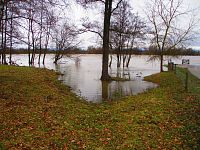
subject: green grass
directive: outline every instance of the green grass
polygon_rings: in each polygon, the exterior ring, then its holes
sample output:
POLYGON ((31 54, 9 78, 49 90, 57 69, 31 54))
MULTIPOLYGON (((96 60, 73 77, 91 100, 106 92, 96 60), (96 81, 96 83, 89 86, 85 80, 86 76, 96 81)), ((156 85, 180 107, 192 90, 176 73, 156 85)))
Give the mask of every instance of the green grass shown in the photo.
POLYGON ((188 73, 188 82, 187 80, 188 84, 188 92, 193 93, 200 93, 200 80, 199 80, 189 72, 188 71, 187 69, 181 68, 177 68, 176 73, 176 74, 181 80, 184 86, 185 86, 186 82, 186 73, 188 73))
MULTIPOLYGON (((99 104, 90 104, 80 100, 71 92, 69 88, 63 85, 57 80, 57 76, 55 72, 45 69, 41 69, 25 67, 0 66, 0 149, 90 149, 95 149, 99 150, 104 149, 193 149, 200 149, 200 109, 199 92, 195 90, 191 92, 185 92, 184 86, 179 78, 173 73, 167 72, 146 77, 146 80, 157 83, 161 86, 136 96, 123 97, 120 101, 106 102, 99 104)), ((199 87, 199 80, 194 77, 195 86, 199 87)))

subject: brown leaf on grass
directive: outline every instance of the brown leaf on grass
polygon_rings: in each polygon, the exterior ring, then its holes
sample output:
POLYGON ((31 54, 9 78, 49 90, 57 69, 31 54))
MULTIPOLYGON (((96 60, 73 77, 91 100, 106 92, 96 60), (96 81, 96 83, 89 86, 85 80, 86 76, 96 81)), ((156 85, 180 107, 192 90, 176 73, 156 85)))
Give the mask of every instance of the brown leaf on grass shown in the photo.
POLYGON ((193 95, 190 95, 186 96, 185 100, 186 98, 186 101, 194 101, 196 98, 197 97, 193 95))
POLYGON ((68 150, 66 142, 63 147, 63 150, 68 150))

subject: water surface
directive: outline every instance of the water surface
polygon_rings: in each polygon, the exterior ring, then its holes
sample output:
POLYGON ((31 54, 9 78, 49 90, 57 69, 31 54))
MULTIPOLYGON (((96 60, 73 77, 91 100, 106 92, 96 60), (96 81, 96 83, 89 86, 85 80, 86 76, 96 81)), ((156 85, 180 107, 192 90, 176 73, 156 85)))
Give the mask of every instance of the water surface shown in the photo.
MULTIPOLYGON (((142 79, 146 76, 151 75, 159 72, 159 62, 157 61, 152 62, 148 62, 149 56, 133 56, 130 63, 130 67, 122 69, 123 68, 117 69, 115 60, 114 62, 109 70, 109 74, 114 77, 118 76, 119 77, 123 77, 131 80, 129 81, 119 81, 105 82, 101 82, 100 78, 101 76, 102 55, 73 55, 72 58, 63 58, 57 65, 53 64, 53 55, 47 55, 45 66, 36 64, 36 67, 45 67, 49 69, 53 69, 62 73, 63 74, 59 78, 63 83, 71 87, 72 91, 76 93, 79 96, 83 98, 87 101, 98 103, 104 100, 109 100, 118 98, 123 96, 130 95, 135 95, 143 92, 149 89, 157 87, 157 85, 153 83, 144 81, 142 79)), ((28 66, 28 59, 27 55, 14 55, 14 59, 18 65, 23 65, 28 66)), ((195 56, 191 57, 184 57, 184 59, 190 58, 190 63, 195 64, 199 64, 199 56, 195 56)), ((181 59, 172 59, 176 63, 181 63, 181 59)), ((167 64, 168 59, 169 58, 165 58, 167 64)))

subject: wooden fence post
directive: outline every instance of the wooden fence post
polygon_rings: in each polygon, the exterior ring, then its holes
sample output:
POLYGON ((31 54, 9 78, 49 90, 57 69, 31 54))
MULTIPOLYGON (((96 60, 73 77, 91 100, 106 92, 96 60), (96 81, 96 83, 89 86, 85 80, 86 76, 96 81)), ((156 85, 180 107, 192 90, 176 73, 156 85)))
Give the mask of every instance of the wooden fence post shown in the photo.
POLYGON ((185 86, 185 90, 188 91, 188 70, 186 73, 185 86))

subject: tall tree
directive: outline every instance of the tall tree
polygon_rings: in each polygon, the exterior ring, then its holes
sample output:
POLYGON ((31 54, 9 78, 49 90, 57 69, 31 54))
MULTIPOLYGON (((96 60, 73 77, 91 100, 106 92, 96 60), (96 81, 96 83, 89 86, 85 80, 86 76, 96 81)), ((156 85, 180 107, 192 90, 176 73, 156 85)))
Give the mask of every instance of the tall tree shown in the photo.
POLYGON ((41 55, 42 51, 42 42, 43 28, 43 15, 44 11, 43 13, 44 9, 44 0, 41 0, 40 16, 40 30, 39 45, 39 53, 38 64, 40 64, 41 55))
POLYGON ((119 5, 122 1, 123 0, 119 0, 116 2, 113 0, 104 0, 106 1, 100 0, 78 0, 76 1, 82 4, 82 5, 87 6, 88 4, 95 3, 99 2, 104 4, 104 15, 103 32, 103 50, 102 67, 102 71, 101 80, 106 81, 106 80, 110 80, 110 77, 108 71, 109 54, 110 32, 110 25, 112 13, 117 9, 119 5), (115 7, 113 7, 113 3, 115 3, 115 7))
POLYGON ((169 1, 161 0, 152 0, 147 6, 147 13, 146 13, 150 22, 152 26, 152 33, 153 37, 151 41, 151 45, 156 48, 157 55, 150 58, 154 60, 154 59, 158 58, 160 61, 160 72, 163 72, 163 62, 165 53, 170 50, 175 49, 178 47, 182 46, 185 42, 191 39, 191 35, 194 25, 194 21, 188 19, 189 12, 188 10, 184 11, 182 0, 167 0, 169 1), (189 20, 189 21, 185 26, 181 28, 181 26, 178 22, 181 17, 186 17, 185 21, 189 20))
POLYGON ((0 17, 1 21, 1 63, 3 64, 7 64, 6 58, 6 54, 7 40, 7 33, 8 17, 8 1, 6 1, 2 0, 1 3, 1 15, 0 13, 1 17, 0 15, 1 19, 0 17))

